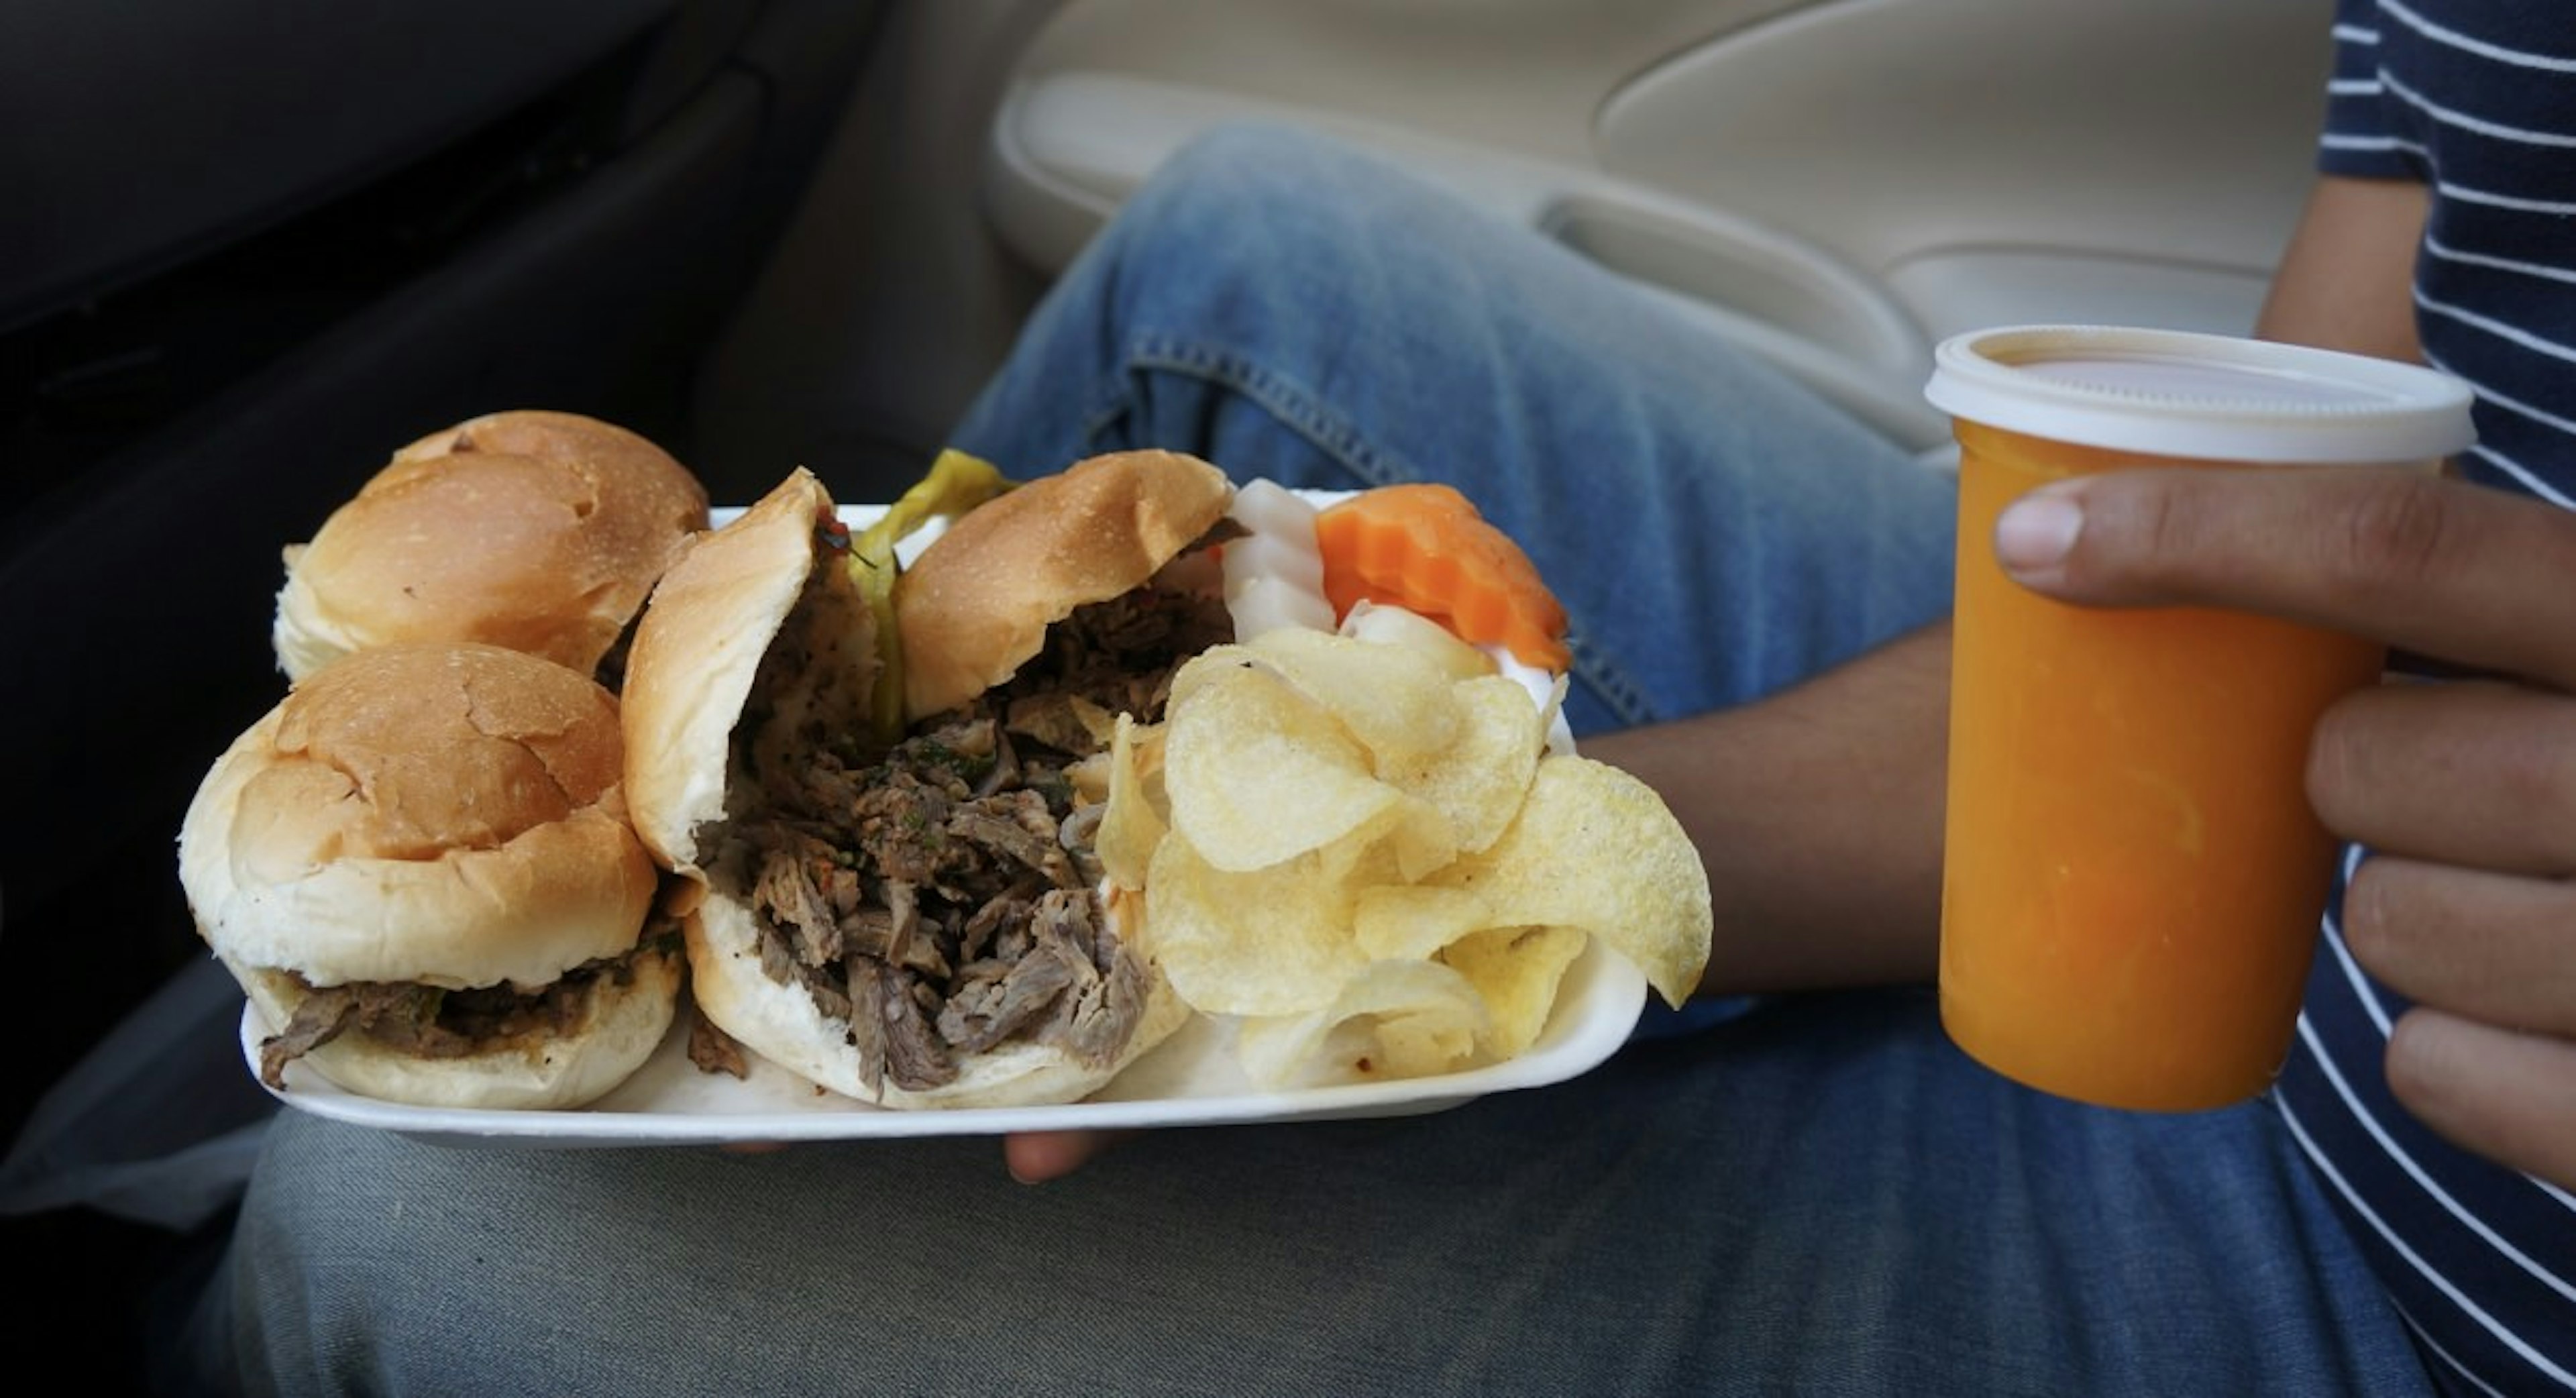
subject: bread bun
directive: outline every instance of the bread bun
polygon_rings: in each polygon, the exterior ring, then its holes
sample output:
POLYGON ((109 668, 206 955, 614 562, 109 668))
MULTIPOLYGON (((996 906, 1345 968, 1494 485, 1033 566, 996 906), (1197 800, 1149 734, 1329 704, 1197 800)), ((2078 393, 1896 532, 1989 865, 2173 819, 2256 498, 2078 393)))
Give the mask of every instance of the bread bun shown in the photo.
POLYGON ((480 644, 409 643, 372 648, 316 671, 234 742, 207 773, 185 815, 179 837, 180 877, 201 935, 280 1032, 314 991, 353 985, 419 985, 457 992, 492 986, 532 993, 582 971, 589 986, 575 1015, 549 1030, 454 1058, 421 1058, 348 1031, 314 1049, 305 1061, 351 1091, 437 1106, 565 1106, 592 1099, 642 1063, 673 1017, 680 971, 669 949, 638 949, 659 875, 625 820, 616 700, 590 678, 537 656, 480 644))
MULTIPOLYGON (((563 1110, 592 1104, 630 1079, 660 1045, 673 1021, 683 980, 683 956, 667 951, 640 951, 627 963, 629 979, 593 981, 576 1030, 530 1040, 510 1050, 451 1057, 422 1056, 359 1035, 344 1035, 309 1051, 299 1060, 342 1089, 368 1097, 418 1106, 484 1110, 563 1110)), ((233 967, 237 978, 272 1034, 289 1024, 307 992, 286 972, 233 967)))
POLYGON ((765 656, 780 651, 762 700, 764 713, 787 712, 789 721, 769 725, 776 735, 808 727, 842 733, 865 731, 878 666, 873 615, 847 570, 836 505, 818 479, 801 467, 727 526, 694 539, 658 585, 636 629, 623 693, 625 788, 635 830, 658 861, 675 870, 695 871, 699 864, 699 828, 724 819, 728 784, 734 774, 733 735, 748 705, 765 656))
POLYGON ((897 582, 897 611, 904 650, 906 710, 914 721, 955 708, 1014 675, 1043 645, 1047 628, 1086 604, 1113 599, 1139 586, 1219 522, 1231 501, 1232 489, 1221 470, 1200 459, 1166 451, 1133 451, 1097 456, 1019 487, 969 512, 928 548, 897 582))
MULTIPOLYGON (((804 988, 771 978, 761 971, 761 930, 750 907, 737 900, 712 896, 690 917, 686 949, 698 1012, 762 1057, 821 1087, 890 1109, 959 1109, 1045 1105, 1078 1101, 1101 1089, 1138 1056, 1167 1039, 1192 1013, 1157 973, 1124 1049, 1113 1058, 1091 1064, 1059 1047, 1028 1040, 1010 1040, 959 1060, 955 1079, 932 1089, 908 1090, 886 1077, 871 1085, 852 1046, 850 1023, 822 1013, 804 988)), ((1131 918, 1113 916, 1113 924, 1134 925, 1131 918)))
POLYGON ((658 446, 623 428, 576 414, 519 410, 480 417, 412 442, 325 521, 309 543, 285 550, 287 575, 278 599, 271 640, 280 666, 292 680, 352 651, 400 641, 462 640, 526 651, 595 676, 684 539, 708 524, 707 497, 696 478, 658 446))
MULTIPOLYGON (((954 1076, 942 1083, 905 1085, 864 1049, 846 998, 836 1013, 800 977, 817 977, 837 992, 852 960, 818 956, 792 977, 779 977, 778 933, 757 901, 754 841, 775 827, 779 794, 799 787, 826 747, 865 738, 879 666, 873 615, 851 574, 835 505, 818 480, 799 469, 735 521, 693 542, 659 584, 637 628, 624 692, 628 789, 636 829, 658 858, 706 888, 684 922, 694 1000, 704 1020, 789 1071, 856 1100, 899 1109, 1067 1103, 1088 1096, 1176 1029, 1189 1013, 1148 959, 1117 947, 1114 918, 1095 910, 1102 996, 1134 996, 1125 1032, 1107 1052, 1081 1052, 1063 1038, 1018 1037, 950 1055, 954 1076)), ((863 768, 829 759, 835 780, 867 781, 863 768)), ((943 648, 926 635, 906 664, 937 658, 943 648)), ((1018 560, 988 554, 984 567, 1009 571, 1018 560)), ((979 506, 950 531, 965 528, 997 502, 979 506)), ((1130 587, 1154 569, 1132 569, 1130 587)))

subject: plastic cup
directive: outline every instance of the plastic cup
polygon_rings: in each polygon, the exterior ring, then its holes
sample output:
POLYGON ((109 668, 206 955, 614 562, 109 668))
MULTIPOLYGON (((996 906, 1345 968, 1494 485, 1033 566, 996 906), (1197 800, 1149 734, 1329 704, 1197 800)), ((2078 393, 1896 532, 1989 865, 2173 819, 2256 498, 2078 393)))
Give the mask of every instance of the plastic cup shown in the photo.
POLYGON ((2265 1091, 2286 1058, 2336 853, 2304 797, 2305 755, 2317 717, 2334 699, 2379 677, 2385 652, 2367 640, 2258 616, 2203 609, 2086 609, 2051 601, 2007 579, 1990 542, 1998 512, 2030 489, 2064 477, 2145 465, 2237 470, 2371 466, 2429 471, 2471 442, 2468 391, 2454 379, 2412 365, 2230 337, 2111 327, 2025 326, 1963 334, 1940 345, 1926 397, 1953 418, 1961 454, 1939 999, 1946 1033, 1972 1057, 2014 1080, 2066 1098, 2126 1109, 2185 1111, 2227 1106, 2265 1091))

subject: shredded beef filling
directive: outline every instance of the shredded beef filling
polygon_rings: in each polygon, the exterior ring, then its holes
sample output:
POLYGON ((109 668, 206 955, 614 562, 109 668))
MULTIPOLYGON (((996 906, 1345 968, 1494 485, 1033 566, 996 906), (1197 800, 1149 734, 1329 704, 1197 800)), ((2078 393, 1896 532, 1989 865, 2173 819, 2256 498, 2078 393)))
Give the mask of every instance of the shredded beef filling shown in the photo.
POLYGON ((520 1047, 570 1032, 589 1015, 594 991, 603 984, 632 984, 636 956, 679 956, 677 928, 665 925, 650 929, 633 953, 585 963, 545 986, 523 993, 507 983, 463 990, 406 982, 357 982, 307 989, 286 1027, 261 1043, 261 1077, 271 1088, 282 1088, 285 1065, 344 1035, 356 1034, 400 1052, 431 1059, 452 1059, 520 1047))
POLYGON ((742 1045, 700 1013, 693 1013, 686 1047, 688 1057, 700 1070, 710 1073, 721 1073, 740 1079, 748 1077, 749 1064, 742 1045))
MULTIPOLYGON (((762 968, 775 980, 803 987, 829 1016, 848 1022, 867 1086, 927 1090, 955 1080, 960 1059, 1017 1039, 1060 1047, 1087 1064, 1111 1062, 1131 1039, 1147 998, 1147 968, 1109 929, 1095 890, 1102 876, 1091 846, 1101 807, 1080 797, 1068 769, 1106 750, 1119 712, 1158 722, 1171 675, 1183 659, 1232 636, 1221 600, 1149 587, 1078 611, 1050 629, 1046 650, 1006 683, 966 708, 928 720, 893 748, 862 762, 845 741, 803 746, 797 762, 746 762, 760 792, 730 823, 719 871, 747 897, 762 927, 762 968)), ((745 726, 756 743, 764 722, 745 726)))

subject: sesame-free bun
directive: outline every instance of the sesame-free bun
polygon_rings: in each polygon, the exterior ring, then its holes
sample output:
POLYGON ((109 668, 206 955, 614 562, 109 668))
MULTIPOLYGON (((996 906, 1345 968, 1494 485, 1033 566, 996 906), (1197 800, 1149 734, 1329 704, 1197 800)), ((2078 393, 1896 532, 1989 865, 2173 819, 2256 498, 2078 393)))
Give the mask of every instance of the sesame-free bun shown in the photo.
MULTIPOLYGON (((958 1109, 1047 1105, 1079 1101, 1104 1087, 1131 1063, 1179 1029, 1192 1012, 1156 970, 1145 987, 1142 1012, 1120 1053, 1106 1061, 1088 1062, 1053 1044, 1014 1039, 958 1059, 956 1078, 935 1088, 908 1091, 886 1076, 872 1086, 864 1077, 848 1024, 824 1013, 802 987, 771 978, 761 971, 761 931, 748 904, 712 895, 691 914, 686 937, 691 980, 698 1011, 745 1046, 802 1078, 849 1097, 891 1109, 958 1109)), ((1109 915, 1113 930, 1134 925, 1123 904, 1112 903, 1109 915)))
MULTIPOLYGON (((586 1014, 576 1028, 503 1051, 433 1058, 404 1052, 367 1038, 347 1034, 310 1051, 299 1061, 343 1089, 369 1097, 419 1106, 490 1110, 565 1110, 592 1104, 630 1079, 661 1043, 674 1019, 683 976, 684 959, 675 953, 640 952, 631 959, 631 980, 595 982, 586 1014)), ((246 974, 237 966, 234 972, 271 1033, 286 1025, 305 992, 282 971, 256 971, 246 974)))
POLYGON ((463 640, 527 651, 594 675, 685 538, 708 526, 707 496, 695 476, 663 450, 634 432, 589 417, 559 412, 515 411, 488 415, 430 434, 403 448, 304 544, 285 549, 286 579, 278 597, 271 639, 279 664, 293 680, 346 653, 398 641, 463 640))
MULTIPOLYGON (((794 782, 817 743, 866 732, 879 665, 874 615, 851 576, 831 496, 801 468, 732 522, 695 540, 658 585, 637 627, 623 691, 627 789, 634 825, 657 859, 704 887, 683 921, 693 998, 700 1016, 757 1054, 812 1082, 862 1102, 898 1109, 1019 1106, 1080 1100, 1170 1034, 1189 1014, 1158 970, 1148 966, 1134 1028, 1115 1054, 1091 1061, 1053 1043, 1014 1039, 955 1058, 956 1078, 937 1087, 907 1091, 886 1074, 871 1082, 851 1024, 827 1011, 804 986, 773 978, 764 965, 761 927, 742 869, 727 866, 727 822, 758 818, 765 784, 794 782)), ((944 644, 926 635, 905 661, 916 665, 944 644)), ((1015 560, 995 555, 985 565, 1009 569, 1015 560)), ((962 518, 959 528, 996 504, 990 501, 962 518)))
POLYGON ((672 869, 693 873, 699 864, 699 829, 724 817, 734 735, 766 656, 785 632, 797 654, 782 656, 766 703, 789 718, 769 725, 778 734, 808 724, 844 733, 865 727, 877 666, 874 618, 835 545, 838 508, 817 477, 800 467, 730 524, 694 539, 658 585, 635 630, 623 694, 626 795, 634 827, 656 859, 672 869))
POLYGON ((1147 450, 1099 455, 1011 490, 960 517, 897 581, 897 613, 905 660, 906 709, 915 720, 956 707, 1012 676, 1043 647, 1046 630, 1081 606, 1121 596, 1140 586, 1220 521, 1232 499, 1232 488, 1218 467, 1184 454, 1147 450))
MULTIPOLYGON (((233 743, 207 773, 184 818, 179 839, 180 877, 199 930, 274 1029, 284 1029, 309 987, 411 982, 453 991, 502 985, 534 991, 589 963, 636 954, 659 874, 625 819, 617 701, 591 678, 538 656, 472 643, 404 643, 368 649, 312 673, 233 743)), ((632 957, 632 974, 600 976, 581 1016, 531 1043, 457 1058, 417 1058, 351 1032, 325 1043, 302 1060, 347 1089, 428 1106, 567 1106, 594 1098, 642 1063, 673 1018, 680 975, 675 957, 647 952, 632 957)))

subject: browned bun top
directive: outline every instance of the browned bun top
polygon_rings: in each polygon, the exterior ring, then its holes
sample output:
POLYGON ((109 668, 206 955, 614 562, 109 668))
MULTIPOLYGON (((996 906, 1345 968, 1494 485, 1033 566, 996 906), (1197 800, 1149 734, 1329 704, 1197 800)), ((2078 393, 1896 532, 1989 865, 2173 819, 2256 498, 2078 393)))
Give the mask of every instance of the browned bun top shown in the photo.
POLYGON ((235 970, 293 970, 311 983, 422 982, 441 986, 542 985, 575 966, 634 948, 655 890, 657 871, 625 820, 618 702, 591 678, 538 656, 478 644, 405 643, 365 650, 315 672, 234 743, 208 773, 182 824, 180 874, 202 935, 235 970))
MULTIPOLYGON (((908 1089, 886 1072, 882 1045, 871 1055, 848 1002, 828 1009, 814 991, 880 954, 852 944, 796 975, 774 975, 781 928, 770 912, 760 848, 792 819, 810 782, 879 782, 833 750, 870 730, 879 636, 831 497, 812 474, 799 469, 736 520, 695 540, 658 585, 637 627, 623 694, 628 794, 635 827, 660 860, 692 877, 701 893, 684 910, 693 1000, 702 1019, 787 1071, 863 1101, 899 1108, 1006 1106, 1079 1099, 1176 1030, 1189 1012, 1148 960, 1121 960, 1133 979, 1104 966, 1101 994, 1126 1032, 1115 1045, 1088 1049, 1030 1034, 954 1054, 954 1078, 908 1089)), ((1214 486, 1212 508, 1175 510, 1159 497, 1129 503, 1127 513, 1148 518, 1127 528, 1127 587, 1143 581, 1215 522, 1227 497, 1215 469, 1172 456, 1158 466, 1117 465, 1084 474, 1085 483, 1156 476, 1214 486)), ((850 827, 832 838, 856 839, 860 811, 849 809, 850 827)), ((1053 491, 1023 486, 1041 506, 1053 491)))
POLYGON ((326 521, 308 544, 287 550, 288 577, 280 595, 272 640, 282 669, 297 679, 342 654, 400 640, 477 641, 542 656, 593 675, 684 541, 709 523, 704 486, 673 457, 634 432, 581 415, 518 410, 480 417, 412 442, 326 521))
POLYGON ((927 548, 897 582, 897 616, 904 657, 907 712, 915 720, 959 706, 1015 673, 1043 647, 1046 629, 1081 606, 1118 597, 1141 585, 1223 518, 1232 489, 1219 468, 1193 457, 1165 451, 1132 451, 1094 457, 1018 487, 967 513, 927 548))
POLYGON ((769 657, 776 651, 761 702, 773 741, 813 741, 812 734, 863 730, 877 667, 874 619, 843 563, 835 502, 812 473, 800 467, 737 519, 694 540, 663 577, 637 626, 623 688, 627 793, 635 827, 657 859, 675 870, 696 871, 699 827, 725 818, 728 782, 733 779, 733 736, 769 657))

